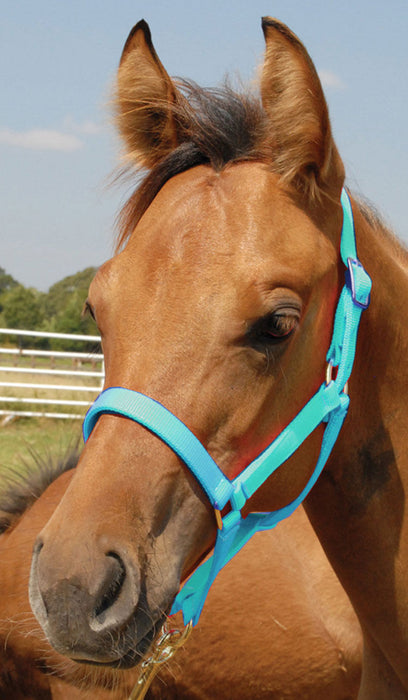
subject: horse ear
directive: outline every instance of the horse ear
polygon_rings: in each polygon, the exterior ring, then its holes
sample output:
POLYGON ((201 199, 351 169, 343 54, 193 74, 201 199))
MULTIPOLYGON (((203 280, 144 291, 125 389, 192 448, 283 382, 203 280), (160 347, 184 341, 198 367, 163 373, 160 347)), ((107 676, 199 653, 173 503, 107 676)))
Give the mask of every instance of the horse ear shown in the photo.
POLYGON ((266 16, 261 22, 266 42, 266 50, 261 82, 262 101, 270 124, 268 140, 272 153, 274 165, 283 178, 311 197, 320 199, 321 193, 336 194, 341 189, 344 178, 344 168, 332 136, 327 105, 318 75, 310 57, 301 42, 284 24, 266 16))
POLYGON ((127 156, 140 166, 151 168, 179 143, 176 124, 172 109, 177 99, 181 99, 175 86, 159 59, 153 45, 148 24, 143 19, 131 31, 124 47, 118 71, 116 105, 118 129, 127 147, 127 156))

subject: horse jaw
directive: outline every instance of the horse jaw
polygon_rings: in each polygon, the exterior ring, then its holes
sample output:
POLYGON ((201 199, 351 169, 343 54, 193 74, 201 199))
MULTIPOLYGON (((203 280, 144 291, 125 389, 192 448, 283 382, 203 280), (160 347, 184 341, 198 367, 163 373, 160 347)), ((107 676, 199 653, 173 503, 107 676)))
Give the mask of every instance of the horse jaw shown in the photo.
POLYGON ((101 429, 96 429, 92 450, 86 448, 76 474, 59 506, 37 540, 34 551, 30 577, 30 604, 49 641, 58 652, 74 659, 125 667, 137 664, 146 652, 168 613, 181 581, 193 564, 210 547, 215 529, 215 518, 196 484, 185 472, 185 468, 167 447, 145 430, 114 417, 108 416, 101 419, 101 429), (116 445, 117 456, 123 467, 122 477, 113 481, 108 500, 99 467, 103 464, 106 472, 109 468, 107 445, 116 445), (129 489, 129 469, 132 469, 134 490, 129 489), (143 482, 150 482, 150 489, 147 493, 143 482), (167 462, 164 474, 163 462, 167 462))

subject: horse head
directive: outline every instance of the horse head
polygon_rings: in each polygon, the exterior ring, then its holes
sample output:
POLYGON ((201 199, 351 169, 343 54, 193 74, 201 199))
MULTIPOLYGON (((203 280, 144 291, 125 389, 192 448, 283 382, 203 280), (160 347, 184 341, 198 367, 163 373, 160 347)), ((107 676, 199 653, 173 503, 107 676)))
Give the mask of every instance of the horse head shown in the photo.
MULTIPOLYGON (((261 99, 238 94, 230 88, 208 91, 170 79, 154 49, 146 22, 139 22, 128 37, 119 66, 116 97, 117 121, 129 167, 145 168, 144 178, 122 212, 122 227, 116 255, 100 268, 90 288, 87 304, 101 332, 106 371, 105 387, 126 387, 156 399, 184 422, 199 439, 228 478, 232 479, 282 431, 323 382, 340 283, 339 243, 342 221, 340 198, 345 173, 331 134, 327 107, 317 73, 302 43, 283 25, 267 17, 263 21, 266 49, 260 85, 261 99)), ((122 666, 134 665, 145 651, 171 607, 181 582, 213 547, 216 531, 215 515, 203 490, 177 455, 150 430, 123 417, 106 414, 99 419, 81 455, 77 471, 63 499, 38 538, 34 553, 30 587, 31 605, 54 648, 71 658, 122 666)), ((312 472, 319 453, 323 428, 318 426, 294 455, 252 496, 245 511, 270 511, 290 503, 302 490, 312 472)))

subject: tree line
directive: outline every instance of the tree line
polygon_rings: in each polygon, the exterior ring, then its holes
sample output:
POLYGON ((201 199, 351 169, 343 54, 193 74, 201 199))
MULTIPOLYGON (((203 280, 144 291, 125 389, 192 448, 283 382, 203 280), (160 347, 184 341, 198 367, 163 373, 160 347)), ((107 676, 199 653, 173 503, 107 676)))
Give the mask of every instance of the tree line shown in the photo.
MULTIPOLYGON (((0 267, 0 327, 7 328, 64 333, 94 335, 99 333, 95 323, 89 314, 83 314, 84 303, 87 297, 89 285, 96 272, 97 268, 89 267, 73 275, 66 277, 52 286, 45 294, 33 288, 26 288, 0 267)), ((73 341, 63 339, 21 338, 17 342, 22 346, 39 347, 54 350, 78 350, 78 344, 73 341)), ((11 336, 0 336, 0 344, 15 344, 16 339, 11 336)), ((90 352, 94 349, 95 344, 90 342, 89 347, 90 352)))

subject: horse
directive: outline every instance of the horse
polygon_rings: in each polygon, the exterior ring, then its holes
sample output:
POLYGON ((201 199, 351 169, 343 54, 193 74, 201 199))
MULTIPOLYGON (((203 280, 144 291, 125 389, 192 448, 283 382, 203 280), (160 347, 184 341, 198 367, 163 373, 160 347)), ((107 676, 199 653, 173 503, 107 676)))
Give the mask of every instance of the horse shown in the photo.
MULTIPOLYGON (((352 372, 348 382, 350 409, 320 477, 305 501, 305 510, 357 614, 364 637, 363 668, 359 700, 408 698, 408 595, 407 591, 408 541, 404 494, 407 488, 407 450, 405 446, 407 311, 400 302, 407 288, 407 253, 369 207, 344 189, 345 170, 332 135, 328 109, 317 72, 304 46, 288 27, 271 18, 263 18, 266 51, 260 79, 260 97, 226 87, 212 92, 169 77, 155 50, 148 26, 142 20, 129 35, 119 64, 115 102, 118 128, 124 144, 124 163, 143 170, 142 178, 122 211, 116 254, 100 268, 90 287, 87 304, 101 331, 106 367, 105 391, 119 387, 121 396, 144 396, 145 407, 155 404, 183 430, 228 491, 251 463, 276 442, 318 392, 335 393, 344 419, 347 389, 327 360, 343 288, 354 312, 363 310, 352 372), (341 240, 344 225, 355 233, 360 259, 351 254, 345 285, 341 240), (373 279, 372 299, 353 288, 358 275, 373 279)), ((63 655, 102 664, 130 666, 147 650, 178 596, 180 585, 220 540, 229 514, 203 483, 174 449, 151 428, 127 417, 117 408, 104 410, 89 436, 69 488, 35 543, 30 581, 30 603, 52 646, 63 655)), ((323 419, 246 502, 242 488, 227 505, 233 517, 279 512, 295 503, 315 479, 326 426, 323 419)), ((242 601, 250 615, 253 598, 242 601)))
MULTIPOLYGON (((350 603, 328 562, 302 509, 277 532, 259 533, 222 573, 208 600, 199 627, 186 645, 153 682, 147 695, 149 700, 187 700, 193 698, 272 698, 351 700, 357 696, 361 670, 361 631, 350 603), (249 615, 242 610, 242 601, 253 596, 254 604, 249 615), (271 578, 274 578, 273 596, 269 596, 271 578)), ((48 643, 29 606, 28 583, 31 553, 35 538, 55 510, 73 477, 78 455, 72 451, 59 460, 36 457, 35 464, 26 465, 26 474, 9 479, 3 473, 0 501, 2 531, 0 542, 0 696, 15 700, 84 700, 91 697, 100 700, 122 700, 130 695, 139 675, 139 668, 122 670, 80 664, 58 654, 48 643)))

